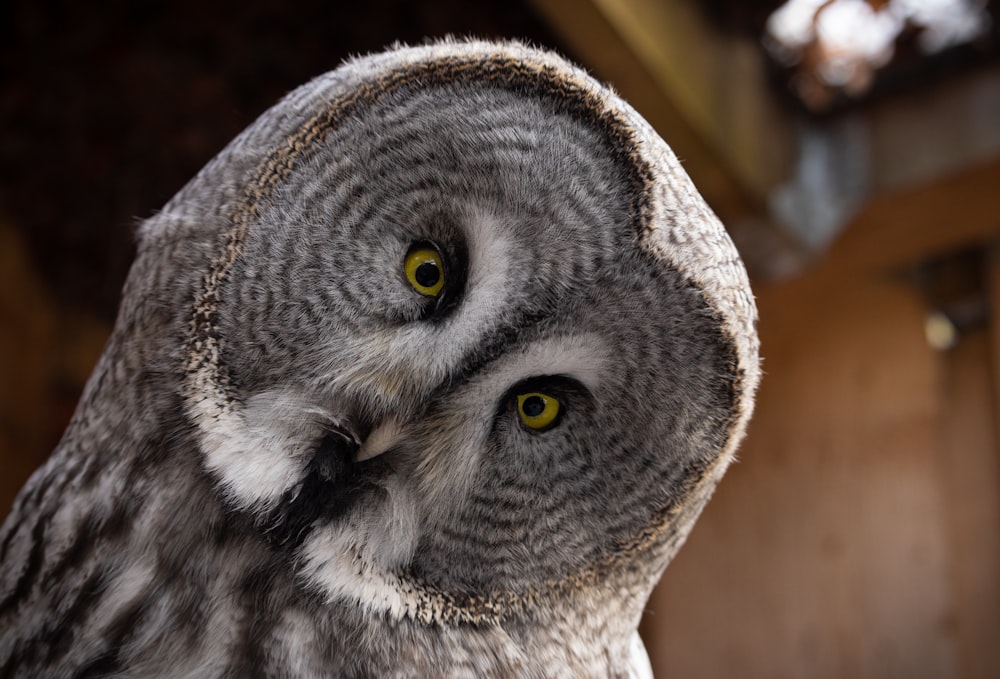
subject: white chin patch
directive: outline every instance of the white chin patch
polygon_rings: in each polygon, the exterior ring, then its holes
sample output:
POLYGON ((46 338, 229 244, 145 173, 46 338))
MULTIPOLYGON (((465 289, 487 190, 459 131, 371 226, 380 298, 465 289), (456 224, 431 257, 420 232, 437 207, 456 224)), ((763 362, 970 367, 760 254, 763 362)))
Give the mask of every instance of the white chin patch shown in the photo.
POLYGON ((198 426, 199 441, 204 457, 204 465, 219 482, 228 500, 238 509, 266 512, 278 502, 283 493, 299 481, 324 425, 335 421, 331 415, 299 397, 280 392, 263 392, 252 397, 242 406, 220 403, 212 398, 190 399, 188 403, 189 413, 198 426))
POLYGON ((302 546, 300 554, 303 564, 300 572, 309 583, 325 594, 328 602, 340 601, 363 605, 373 613, 389 615, 392 619, 400 619, 413 612, 417 604, 413 591, 407 592, 396 574, 411 561, 418 537, 417 512, 411 493, 391 476, 384 484, 385 491, 379 502, 354 513, 345 521, 326 526, 315 527, 302 546))

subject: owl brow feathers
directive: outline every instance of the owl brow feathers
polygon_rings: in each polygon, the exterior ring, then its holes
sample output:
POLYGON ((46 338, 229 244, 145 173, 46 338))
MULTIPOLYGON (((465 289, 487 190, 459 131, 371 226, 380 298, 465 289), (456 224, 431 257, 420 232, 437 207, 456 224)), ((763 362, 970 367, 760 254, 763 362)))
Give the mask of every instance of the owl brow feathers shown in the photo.
MULTIPOLYGON (((655 174, 638 152, 638 144, 626 120, 597 94, 551 65, 535 64, 507 55, 492 54, 478 58, 450 56, 416 63, 391 70, 386 75, 364 82, 327 105, 284 143, 271 150, 256 172, 256 179, 247 183, 243 199, 233 209, 223 251, 213 260, 196 295, 188 328, 186 375, 186 398, 188 412, 199 426, 209 469, 221 469, 227 460, 246 454, 253 446, 240 438, 242 409, 222 359, 224 340, 217 329, 221 287, 241 254, 247 235, 265 204, 298 163, 308 158, 325 135, 353 112, 410 86, 432 87, 458 83, 482 82, 547 99, 600 132, 626 174, 637 240, 649 221, 649 189, 655 174)), ((226 478, 223 485, 234 503, 243 509, 272 507, 292 483, 290 471, 278 463, 269 466, 268 484, 241 484, 240 478, 226 478)))

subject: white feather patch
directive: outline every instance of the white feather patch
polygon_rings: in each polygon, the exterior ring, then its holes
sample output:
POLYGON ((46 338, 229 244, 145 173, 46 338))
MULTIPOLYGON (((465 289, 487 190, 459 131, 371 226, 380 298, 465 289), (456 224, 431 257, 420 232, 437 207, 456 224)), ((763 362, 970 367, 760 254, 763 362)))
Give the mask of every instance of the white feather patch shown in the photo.
POLYGON ((329 601, 350 601, 364 606, 374 613, 385 613, 398 620, 414 609, 416 599, 406 596, 400 580, 392 574, 411 561, 418 537, 416 507, 411 495, 398 478, 389 477, 381 502, 352 514, 347 522, 315 528, 302 546, 301 555, 303 562, 302 573, 308 581, 326 594, 329 601))
POLYGON ((653 679, 653 673, 650 661, 648 655, 638 631, 634 632, 631 640, 629 658, 628 679, 653 679))
POLYGON ((489 383, 498 396, 512 385, 527 378, 543 375, 563 375, 576 379, 593 392, 598 389, 602 377, 610 368, 611 353, 604 337, 594 333, 580 333, 540 340, 533 343, 520 354, 508 356, 490 371, 489 383))
POLYGON ((282 391, 268 391, 252 396, 240 410, 221 408, 208 398, 191 403, 191 413, 200 426, 200 439, 206 467, 218 478, 227 496, 233 504, 242 509, 266 509, 278 501, 282 494, 297 482, 312 450, 323 424, 336 421, 332 414, 309 400, 282 391))

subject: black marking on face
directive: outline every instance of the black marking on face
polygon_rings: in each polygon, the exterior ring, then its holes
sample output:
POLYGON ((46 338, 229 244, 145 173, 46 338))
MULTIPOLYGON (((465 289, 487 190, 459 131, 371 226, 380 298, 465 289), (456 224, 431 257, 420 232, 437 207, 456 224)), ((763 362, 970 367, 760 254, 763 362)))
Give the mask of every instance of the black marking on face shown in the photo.
POLYGON ((360 463, 354 461, 361 444, 343 430, 332 429, 322 439, 307 467, 302 481, 284 494, 276 509, 272 511, 266 522, 265 534, 269 543, 276 548, 293 549, 301 545, 308 535, 313 524, 319 520, 331 521, 343 516, 364 496, 376 490, 376 480, 385 473, 386 467, 378 458, 360 463))

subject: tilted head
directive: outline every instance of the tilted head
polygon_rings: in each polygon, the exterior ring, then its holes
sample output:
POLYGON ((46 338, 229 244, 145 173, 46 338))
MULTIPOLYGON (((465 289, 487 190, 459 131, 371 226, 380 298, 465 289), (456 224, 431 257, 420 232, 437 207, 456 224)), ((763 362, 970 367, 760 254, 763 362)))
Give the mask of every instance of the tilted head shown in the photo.
MULTIPOLYGON (((227 570, 266 563, 267 590, 300 592, 299 618, 343 613, 416 638, 426 629, 453 637, 463 630, 505 629, 530 655, 535 626, 566 645, 562 663, 584 655, 572 643, 619 648, 629 640, 649 591, 682 541, 734 453, 749 416, 758 375, 754 304, 736 250, 667 147, 634 109, 582 72, 554 55, 513 44, 448 42, 359 59, 296 90, 239 137, 141 229, 141 243, 116 332, 98 373, 122 375, 124 363, 146 377, 134 416, 85 414, 108 406, 93 383, 75 424, 81 430, 130 427, 133 445, 106 457, 109 469, 130 454, 162 467, 174 511, 207 517, 216 532, 240 525, 227 570)), ((64 447, 85 448, 71 430, 64 447)), ((278 605, 262 591, 259 606, 278 605)))

